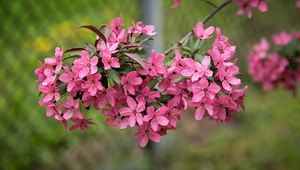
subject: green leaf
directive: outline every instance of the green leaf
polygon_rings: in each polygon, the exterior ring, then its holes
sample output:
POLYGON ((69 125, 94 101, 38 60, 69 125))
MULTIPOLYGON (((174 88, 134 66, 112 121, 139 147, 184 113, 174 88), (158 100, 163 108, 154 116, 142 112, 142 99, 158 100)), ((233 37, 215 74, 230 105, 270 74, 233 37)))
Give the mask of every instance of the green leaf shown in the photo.
POLYGON ((113 69, 109 69, 107 72, 108 77, 110 78, 116 83, 120 86, 121 84, 120 79, 120 75, 113 69))

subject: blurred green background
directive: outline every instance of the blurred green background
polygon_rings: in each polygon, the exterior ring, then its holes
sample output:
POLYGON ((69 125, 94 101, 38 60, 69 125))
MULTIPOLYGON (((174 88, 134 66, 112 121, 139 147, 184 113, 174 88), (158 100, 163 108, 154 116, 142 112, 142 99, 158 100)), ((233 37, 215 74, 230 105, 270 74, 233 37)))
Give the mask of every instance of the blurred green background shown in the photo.
MULTIPOLYGON (((1 49, 0 71, 0 169, 16 170, 23 169, 38 170, 75 169, 154 169, 205 169, 276 169, 280 170, 289 169, 299 169, 300 152, 300 98, 292 96, 281 88, 272 92, 262 92, 258 86, 252 83, 247 73, 246 58, 253 43, 258 42, 261 36, 269 36, 282 30, 292 31, 300 29, 300 10, 295 8, 295 0, 274 0, 270 1, 269 11, 264 14, 255 11, 252 20, 236 15, 237 5, 231 5, 216 16, 209 24, 221 27, 224 34, 229 36, 231 44, 238 45, 236 56, 240 57, 239 62, 244 81, 249 87, 246 99, 246 111, 241 112, 231 123, 218 123, 207 121, 196 122, 193 118, 193 114, 187 113, 178 124, 178 130, 171 132, 155 147, 154 158, 149 158, 144 149, 139 148, 132 138, 135 129, 123 130, 113 129, 106 125, 102 116, 98 113, 91 113, 99 125, 93 127, 86 133, 64 131, 59 122, 45 117, 44 110, 38 104, 36 77, 33 73, 34 69, 38 67, 38 60, 52 55, 56 46, 67 48, 80 45, 84 42, 90 42, 95 36, 87 31, 77 29, 79 25, 88 24, 98 25, 110 22, 117 16, 122 16, 126 25, 140 18, 139 0, 94 0, 82 1, 78 0, 68 1, 55 0, 51 1, 17 0, 6 1, 0 0, 0 43, 1 49)), ((175 9, 170 8, 171 0, 163 0, 163 34, 165 47, 178 40, 200 20, 206 16, 212 8, 201 0, 183 0, 179 7, 175 9)), ((211 0, 217 4, 223 0, 211 0)))

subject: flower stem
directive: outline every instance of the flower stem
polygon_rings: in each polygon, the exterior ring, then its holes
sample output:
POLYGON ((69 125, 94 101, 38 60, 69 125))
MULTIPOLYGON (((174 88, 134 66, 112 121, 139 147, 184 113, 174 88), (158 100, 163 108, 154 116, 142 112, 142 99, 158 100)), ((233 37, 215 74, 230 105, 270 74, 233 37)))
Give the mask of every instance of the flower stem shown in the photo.
MULTIPOLYGON (((214 17, 214 15, 218 13, 220 11, 225 7, 230 4, 233 0, 227 0, 225 1, 220 5, 214 9, 211 13, 202 20, 203 25, 204 24, 210 20, 210 19, 214 17)), ((178 42, 174 44, 163 53, 166 55, 167 55, 171 52, 177 47, 182 46, 183 42, 187 39, 192 35, 192 30, 190 31, 180 40, 178 42)))

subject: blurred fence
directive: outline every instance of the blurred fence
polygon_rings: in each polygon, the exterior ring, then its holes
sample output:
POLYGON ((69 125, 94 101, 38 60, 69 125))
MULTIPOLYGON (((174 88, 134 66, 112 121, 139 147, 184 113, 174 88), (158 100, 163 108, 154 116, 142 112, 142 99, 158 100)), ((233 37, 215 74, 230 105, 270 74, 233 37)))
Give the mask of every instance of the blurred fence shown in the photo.
MULTIPOLYGON (((82 42, 88 42, 95 36, 87 31, 77 30, 78 26, 85 24, 97 25, 110 22, 114 17, 122 16, 126 24, 139 19, 139 7, 138 0, 114 0, 64 1, 56 0, 50 1, 18 0, 4 1, 0 2, 0 44, 1 48, 0 69, 0 151, 0 169, 60 169, 64 168, 71 169, 92 169, 101 164, 102 169, 131 169, 144 166, 136 166, 136 164, 143 164, 143 160, 136 158, 141 158, 142 153, 132 140, 128 133, 112 130, 101 123, 88 134, 74 133, 65 132, 57 122, 45 117, 44 110, 38 106, 37 86, 35 82, 36 76, 32 73, 38 65, 38 60, 53 54, 56 46, 67 48, 75 46, 80 46, 82 42)), ((229 36, 232 44, 239 45, 237 54, 241 59, 242 73, 246 74, 245 58, 251 45, 259 40, 260 35, 268 36, 283 29, 289 30, 300 29, 299 14, 295 8, 294 1, 271 0, 269 12, 265 14, 255 13, 252 20, 235 15, 236 9, 234 5, 220 13, 208 24, 221 26, 225 35, 229 36)), ((175 9, 170 9, 171 1, 163 1, 163 34, 165 47, 178 40, 212 9, 209 5, 199 0, 183 0, 179 7, 175 9)), ((178 164, 183 168, 182 161, 177 160, 175 155, 184 152, 185 148, 178 145, 174 145, 182 149, 177 152, 165 144, 159 144, 165 149, 161 156, 168 159, 163 162, 166 166, 173 167, 178 164), (176 164, 172 166, 172 160, 176 160, 176 164)), ((202 155, 196 151, 183 157, 183 161, 193 161, 196 155, 202 155)), ((218 167, 210 164, 209 160, 201 160, 207 162, 206 167, 218 167)), ((206 150, 208 155, 215 156, 211 152, 206 150)), ((223 0, 214 0, 217 4, 223 0)), ((222 155, 227 150, 223 147, 222 155)))

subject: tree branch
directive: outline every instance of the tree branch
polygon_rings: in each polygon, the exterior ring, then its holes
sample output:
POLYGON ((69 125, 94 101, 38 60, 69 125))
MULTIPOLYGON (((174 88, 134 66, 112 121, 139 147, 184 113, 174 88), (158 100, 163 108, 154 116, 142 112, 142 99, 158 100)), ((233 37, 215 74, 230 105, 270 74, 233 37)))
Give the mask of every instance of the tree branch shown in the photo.
MULTIPOLYGON (((227 0, 213 10, 210 14, 203 19, 202 22, 204 24, 210 20, 210 19, 214 17, 214 15, 218 13, 220 11, 225 7, 230 4, 233 0, 227 0)), ((164 52, 165 55, 168 55, 173 49, 173 48, 181 46, 185 40, 189 38, 192 34, 193 33, 192 30, 186 34, 181 40, 176 43, 171 47, 164 52)))

